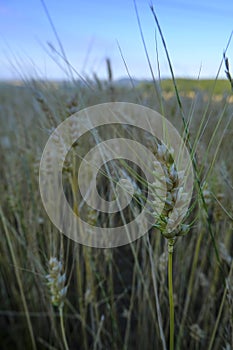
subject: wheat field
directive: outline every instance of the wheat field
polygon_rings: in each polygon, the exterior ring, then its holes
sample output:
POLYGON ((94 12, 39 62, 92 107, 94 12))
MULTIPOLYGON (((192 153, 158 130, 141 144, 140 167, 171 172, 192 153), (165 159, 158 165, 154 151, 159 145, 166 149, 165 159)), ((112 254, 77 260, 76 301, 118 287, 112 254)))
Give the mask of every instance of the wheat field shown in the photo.
MULTIPOLYGON (((233 349, 233 170, 232 162, 233 136, 233 116, 232 81, 228 59, 224 56, 223 60, 228 80, 200 80, 176 79, 170 66, 172 79, 153 78, 147 81, 136 81, 130 77, 122 84, 113 79, 114 68, 110 59, 106 59, 106 80, 100 79, 96 73, 90 78, 80 79, 75 70, 65 81, 51 81, 28 77, 21 71, 22 80, 0 83, 0 191, 1 195, 0 210, 1 249, 0 282, 1 303, 0 310, 0 337, 1 349, 79 349, 83 350, 112 349, 118 350, 125 349, 228 350, 233 349), (168 190, 162 218, 146 234, 129 244, 110 249, 89 247, 76 242, 60 232, 50 219, 42 203, 39 186, 40 161, 46 142, 57 126, 70 116, 88 107, 110 102, 123 102, 148 107, 166 117, 183 138, 191 156, 194 178, 192 196, 187 214, 178 230, 171 237, 167 234, 165 225, 172 209, 170 197, 174 203, 178 198, 177 175, 171 154, 148 133, 128 126, 99 127, 95 133, 87 132, 70 149, 63 164, 62 177, 63 188, 68 202, 74 212, 92 225, 104 228, 128 223, 143 206, 148 189, 143 170, 130 161, 111 160, 106 168, 102 168, 96 179, 99 195, 107 201, 115 199, 114 181, 118 181, 122 176, 132 183, 134 190, 133 199, 120 215, 116 213, 108 215, 92 208, 84 203, 77 180, 79 168, 85 154, 100 141, 110 139, 112 135, 124 137, 130 132, 131 136, 157 155, 168 178, 168 190)), ((73 69, 65 59, 63 63, 69 72, 73 69)))
MULTIPOLYGON (((162 321, 162 333, 167 344, 169 337, 169 308, 167 278, 167 251, 166 240, 156 228, 129 245, 112 249, 91 248, 80 245, 62 235, 51 222, 43 208, 38 187, 39 162, 45 144, 52 129, 71 114, 85 107, 112 100, 139 103, 159 111, 162 102, 165 115, 181 133, 183 127, 175 94, 168 96, 161 91, 161 102, 156 98, 152 83, 149 87, 142 84, 133 89, 129 87, 115 87, 112 82, 90 81, 88 87, 69 83, 59 84, 32 80, 18 86, 2 84, 0 90, 1 118, 1 207, 0 211, 1 221, 1 349, 63 349, 65 345, 60 325, 59 303, 63 303, 63 323, 68 349, 164 349, 159 327, 156 298, 157 294, 162 321), (56 263, 60 266, 55 279, 64 276, 60 284, 51 286, 48 282, 48 277, 56 263), (56 297, 56 290, 66 287, 63 297, 56 297)), ((173 272, 175 320, 175 345, 177 349, 231 349, 233 329, 232 308, 232 247, 232 119, 233 105, 229 100, 231 96, 230 90, 216 101, 214 92, 197 91, 191 96, 188 90, 180 96, 185 117, 189 127, 191 143, 197 160, 197 170, 207 211, 203 206, 200 190, 195 184, 188 222, 191 230, 183 237, 179 237, 175 245, 173 272)), ((72 197, 67 169, 63 174, 68 196, 72 197)), ((74 147, 77 153, 84 153, 89 139, 74 147)), ((90 211, 86 213, 88 220, 107 220, 90 211)), ((100 192, 106 193, 106 182, 99 178, 100 192)), ((120 218, 114 217, 115 222, 120 218)))

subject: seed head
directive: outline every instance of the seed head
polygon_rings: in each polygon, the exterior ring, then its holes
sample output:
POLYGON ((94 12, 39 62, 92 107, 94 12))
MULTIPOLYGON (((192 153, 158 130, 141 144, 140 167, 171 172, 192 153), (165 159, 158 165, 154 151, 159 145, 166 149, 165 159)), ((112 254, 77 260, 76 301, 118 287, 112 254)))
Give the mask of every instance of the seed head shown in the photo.
POLYGON ((152 206, 153 214, 152 214, 155 218, 155 227, 159 229, 164 236, 169 239, 177 236, 186 234, 190 228, 188 225, 180 225, 180 227, 173 230, 172 229, 177 226, 177 223, 182 213, 182 208, 185 203, 187 199, 187 195, 184 191, 184 189, 182 185, 184 181, 184 172, 182 171, 178 172, 173 158, 174 151, 173 149, 169 149, 163 144, 159 144, 156 153, 158 161, 154 162, 154 169, 153 173, 155 177, 155 181, 151 185, 153 192, 154 197, 152 200, 152 206), (167 191, 164 206, 162 213, 159 217, 156 211, 156 188, 159 189, 158 182, 159 182, 165 186, 167 191), (156 170, 158 168, 158 164, 162 168, 164 175, 161 179, 156 178, 157 173, 156 170))
POLYGON ((66 274, 62 273, 63 269, 63 265, 61 261, 60 261, 55 257, 51 257, 49 261, 49 273, 46 277, 47 281, 47 285, 49 286, 51 297, 51 301, 53 305, 59 307, 63 307, 64 302, 67 292, 67 286, 65 286, 66 278, 66 274))

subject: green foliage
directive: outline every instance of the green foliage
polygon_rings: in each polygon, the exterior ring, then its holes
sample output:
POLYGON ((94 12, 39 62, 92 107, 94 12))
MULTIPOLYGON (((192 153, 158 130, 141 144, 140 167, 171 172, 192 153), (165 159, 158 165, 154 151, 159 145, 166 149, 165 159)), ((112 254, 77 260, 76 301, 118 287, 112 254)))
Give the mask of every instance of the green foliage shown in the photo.
MULTIPOLYGON (((181 94, 187 94, 190 92, 200 92, 211 93, 213 88, 214 80, 208 79, 201 79, 199 80, 195 79, 191 79, 177 78, 176 81, 178 89, 181 94)), ((217 80, 216 85, 213 92, 216 95, 224 94, 226 93, 230 93, 231 89, 229 84, 227 80, 217 80)), ((162 79, 161 84, 162 91, 166 93, 174 93, 174 87, 173 83, 171 79, 162 79)), ((138 89, 144 91, 149 91, 153 90, 153 83, 148 81, 142 83, 138 85, 138 89)))

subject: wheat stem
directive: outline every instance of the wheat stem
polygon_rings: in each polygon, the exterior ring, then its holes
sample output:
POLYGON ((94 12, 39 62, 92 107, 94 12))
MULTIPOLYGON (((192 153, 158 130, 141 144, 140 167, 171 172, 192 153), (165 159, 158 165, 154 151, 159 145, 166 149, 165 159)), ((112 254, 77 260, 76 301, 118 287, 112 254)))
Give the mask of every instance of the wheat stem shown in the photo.
POLYGON ((169 239, 168 242, 168 277, 169 297, 169 302, 170 322, 170 350, 174 350, 174 309, 173 290, 172 272, 173 260, 173 251, 175 240, 173 239, 169 239))
POLYGON ((63 304, 60 308, 59 306, 60 323, 62 335, 62 337, 64 344, 65 350, 69 350, 69 349, 66 337, 64 323, 63 308, 63 304))

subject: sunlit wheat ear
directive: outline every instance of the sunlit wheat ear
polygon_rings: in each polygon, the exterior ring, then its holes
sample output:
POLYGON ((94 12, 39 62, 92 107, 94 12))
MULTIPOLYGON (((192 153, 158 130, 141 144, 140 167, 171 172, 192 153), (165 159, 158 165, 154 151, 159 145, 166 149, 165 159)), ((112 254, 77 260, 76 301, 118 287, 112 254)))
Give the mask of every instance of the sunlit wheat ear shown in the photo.
POLYGON ((51 298, 51 303, 55 306, 61 308, 63 307, 67 292, 66 279, 66 274, 62 272, 63 270, 63 265, 61 261, 60 261, 55 257, 51 257, 49 261, 49 273, 46 277, 48 286, 49 286, 51 298))
POLYGON ((154 195, 154 201, 152 201, 152 210, 154 209, 153 214, 155 218, 155 227, 159 229, 163 236, 169 239, 174 238, 178 236, 186 234, 190 229, 189 225, 182 224, 177 227, 172 231, 171 230, 172 226, 176 227, 176 223, 182 213, 182 208, 187 198, 187 194, 184 192, 182 184, 184 181, 184 173, 177 171, 173 157, 174 150, 170 149, 170 150, 163 144, 158 144, 156 155, 158 160, 154 165, 155 169, 153 172, 155 176, 155 181, 152 185, 152 192, 154 195), (156 207, 153 208, 153 203, 157 204, 156 203, 157 193, 158 188, 161 187, 161 184, 166 186, 167 190, 165 202, 164 207, 162 213, 158 216, 156 211, 156 207), (159 163, 160 167, 161 165, 164 175, 165 176, 161 179, 156 178, 157 173, 156 169, 159 163))

